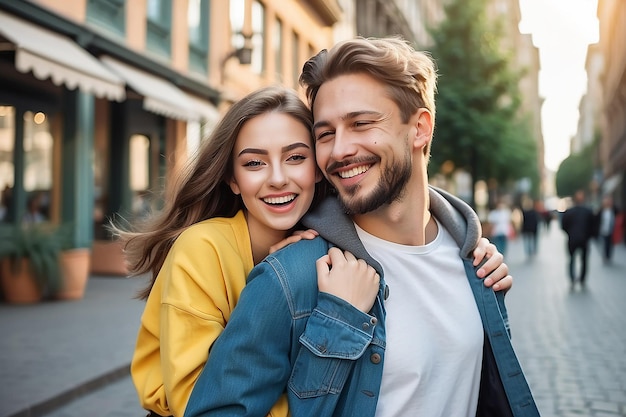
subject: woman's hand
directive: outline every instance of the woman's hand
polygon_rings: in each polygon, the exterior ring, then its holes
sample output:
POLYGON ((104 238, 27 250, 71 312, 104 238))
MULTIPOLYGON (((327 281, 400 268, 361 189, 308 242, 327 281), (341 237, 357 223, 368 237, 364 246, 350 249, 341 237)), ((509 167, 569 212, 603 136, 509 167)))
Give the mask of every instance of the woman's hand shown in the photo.
POLYGON ((319 291, 331 294, 344 300, 366 314, 371 309, 378 293, 379 287, 380 277, 373 267, 369 266, 364 260, 355 258, 350 252, 333 247, 329 250, 328 254, 322 257, 316 261, 319 291))
POLYGON ((311 240, 318 236, 318 232, 312 229, 308 229, 306 230, 302 230, 296 231, 290 236, 271 246, 268 252, 271 254, 281 249, 289 244, 294 243, 303 239, 311 240))
POLYGON ((481 278, 485 278, 484 285, 488 287, 492 287, 496 291, 507 291, 512 287, 513 281, 513 277, 508 272, 508 266, 503 261, 503 255, 499 253, 496 247, 485 238, 481 238, 477 246, 473 252, 474 258, 473 265, 477 267, 486 257, 487 261, 477 270, 477 276, 481 278))

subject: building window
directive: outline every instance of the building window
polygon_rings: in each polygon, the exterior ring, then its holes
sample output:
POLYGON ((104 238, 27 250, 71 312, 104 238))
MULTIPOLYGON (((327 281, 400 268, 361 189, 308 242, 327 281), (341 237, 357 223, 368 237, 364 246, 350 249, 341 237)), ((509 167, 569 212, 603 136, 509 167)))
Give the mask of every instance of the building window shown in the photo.
POLYGON ((125 0, 87 0, 87 15, 86 20, 90 23, 106 29, 111 32, 121 36, 125 35, 125 0))
POLYGON ((22 222, 39 222, 49 220, 50 194, 52 188, 53 168, 53 137, 50 131, 49 120, 45 113, 26 111, 24 115, 24 136, 23 140, 24 158, 24 170, 23 187, 27 194, 27 205, 22 222))
POLYGON ((232 35, 231 44, 234 50, 242 48, 246 45, 247 37, 249 37, 248 44, 252 46, 252 53, 250 65, 252 71, 258 74, 262 74, 265 69, 265 7, 258 1, 254 1, 250 11, 251 21, 251 27, 244 27, 244 14, 246 13, 245 0, 230 0, 230 19, 232 35))
POLYGON ((160 55, 169 58, 171 55, 171 30, 172 0, 147 0, 147 49, 160 55))
POLYGON ((11 223, 26 222, 30 223, 50 220, 50 200, 53 183, 53 150, 54 140, 50 130, 50 124, 48 116, 44 113, 27 111, 23 112, 21 122, 14 107, 0 106, 0 185, 1 189, 0 204, 0 222, 7 222, 11 223), (16 127, 17 123, 22 123, 23 135, 20 139, 16 137, 16 127), (16 183, 16 177, 19 173, 19 179, 16 183), (22 149, 21 153, 15 150, 22 149))
POLYGON ((150 140, 146 135, 135 134, 130 137, 130 154, 129 158, 130 164, 129 170, 130 180, 130 188, 133 193, 132 211, 134 218, 141 218, 148 214, 151 210, 148 190, 150 185, 150 157, 151 153, 150 140))
POLYGON ((14 184, 14 162, 15 108, 10 106, 0 106, 0 202, 0 222, 11 222, 13 219, 13 207, 12 200, 14 184))
POLYGON ((233 49, 238 49, 244 47, 244 38, 242 33, 244 24, 245 2, 244 0, 230 0, 230 17, 231 29, 232 33, 231 42, 233 49))
POLYGON ((251 67, 254 72, 261 75, 266 69, 265 62, 266 37, 265 30, 265 7, 258 1, 254 1, 252 5, 252 43, 253 47, 251 67))
POLYGON ((300 57, 299 59, 300 51, 300 40, 299 36, 296 32, 292 32, 292 65, 293 87, 298 90, 299 83, 298 82, 301 68, 300 67, 300 57))
POLYGON ((282 35, 283 29, 282 21, 277 18, 275 22, 274 28, 273 51, 275 67, 276 80, 279 82, 283 82, 283 71, 282 67, 283 63, 283 39, 282 35))
POLYGON ((209 13, 208 0, 189 0, 188 9, 189 46, 189 69, 206 75, 208 66, 208 56, 209 34, 208 24, 209 18, 209 13))

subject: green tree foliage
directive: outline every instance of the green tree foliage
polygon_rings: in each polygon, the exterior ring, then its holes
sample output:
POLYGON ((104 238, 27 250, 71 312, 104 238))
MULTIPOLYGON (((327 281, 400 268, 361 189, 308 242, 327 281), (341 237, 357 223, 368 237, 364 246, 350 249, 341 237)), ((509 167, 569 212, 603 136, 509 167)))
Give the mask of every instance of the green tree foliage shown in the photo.
POLYGON ((557 171, 555 180, 556 184, 556 193, 560 197, 572 196, 577 190, 582 189, 587 190, 593 178, 594 163, 593 159, 594 151, 594 145, 590 144, 580 152, 571 155, 561 162, 557 171))
POLYGON ((447 18, 438 26, 430 30, 434 43, 430 49, 438 67, 439 80, 437 100, 436 123, 429 169, 431 174, 438 173, 443 162, 452 161, 456 168, 462 168, 471 174, 473 183, 481 179, 496 179, 500 184, 526 177, 531 178, 535 184, 538 180, 536 139, 531 135, 528 120, 520 113, 521 95, 518 85, 523 71, 511 67, 512 55, 503 50, 501 42, 503 31, 497 22, 488 21, 485 0, 451 0, 445 8, 447 18))

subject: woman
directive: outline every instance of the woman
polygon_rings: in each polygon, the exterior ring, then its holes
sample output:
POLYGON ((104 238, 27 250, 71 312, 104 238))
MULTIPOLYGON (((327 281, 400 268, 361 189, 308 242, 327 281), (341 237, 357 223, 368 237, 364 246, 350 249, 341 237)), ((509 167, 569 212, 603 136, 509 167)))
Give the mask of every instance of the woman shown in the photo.
MULTIPOLYGON (((301 238, 313 238, 317 234, 311 230, 291 236, 299 221, 314 201, 314 194, 323 197, 325 183, 316 167, 312 136, 312 115, 294 91, 280 87, 268 87, 250 94, 231 107, 190 164, 163 211, 143 223, 140 232, 117 231, 126 243, 125 249, 133 274, 150 273, 153 279, 140 296, 147 299, 130 371, 142 405, 156 416, 182 415, 194 384, 208 356, 209 349, 226 325, 252 267, 272 251, 301 238)), ((372 268, 353 258, 342 265, 346 277, 359 285, 359 303, 369 310, 378 290, 378 276, 372 268)), ((271 410, 273 416, 287 416, 287 401, 283 397, 271 410)), ((492 246, 485 240, 475 253, 480 260, 492 246)), ((328 282, 323 291, 339 296, 328 282)), ((497 258, 491 265, 491 271, 501 264, 497 258)), ((505 272, 494 279, 504 278, 505 272)), ((510 279, 502 287, 509 287, 510 279)))

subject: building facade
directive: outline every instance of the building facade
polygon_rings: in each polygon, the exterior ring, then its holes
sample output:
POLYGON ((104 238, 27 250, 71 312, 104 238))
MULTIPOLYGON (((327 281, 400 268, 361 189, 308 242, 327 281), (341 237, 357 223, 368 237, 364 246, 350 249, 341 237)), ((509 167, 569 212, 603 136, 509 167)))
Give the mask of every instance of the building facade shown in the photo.
MULTIPOLYGON (((597 16, 599 21, 599 37, 598 48, 602 58, 602 74, 600 78, 601 114, 597 123, 600 133, 599 158, 602 169, 601 182, 601 193, 613 195, 615 203, 621 208, 622 212, 626 211, 626 51, 622 45, 626 37, 626 3, 618 0, 598 0, 597 16)), ((588 72, 592 67, 588 66, 588 72)), ((626 232, 626 224, 623 231, 626 232)))
POLYGON ((104 225, 111 218, 133 220, 152 208, 160 207, 171 185, 169 181, 215 124, 221 113, 232 101, 261 86, 276 83, 297 87, 297 79, 303 62, 315 52, 333 44, 333 27, 343 12, 335 0, 131 0, 31 0, 0 0, 0 181, 1 199, 0 222, 19 224, 30 220, 74 224, 73 246, 97 248, 96 242, 110 240, 104 225))
MULTIPOLYGON (((427 50, 429 39, 426 29, 444 19, 443 0, 93 0, 0 0, 0 222, 20 223, 33 218, 74 225, 74 246, 97 249, 110 240, 104 224, 111 218, 133 220, 151 209, 160 208, 171 186, 171 180, 232 102, 260 86, 278 83, 299 89, 298 78, 303 63, 312 55, 342 39, 357 35, 372 36, 401 35, 427 50)), ((530 81, 523 94, 529 98, 530 114, 540 115, 540 101, 537 95, 536 78, 539 62, 528 43, 515 42, 515 50, 529 67, 530 81)), ((513 17, 512 36, 518 36, 519 9, 515 0, 505 0, 504 16, 513 17)))

